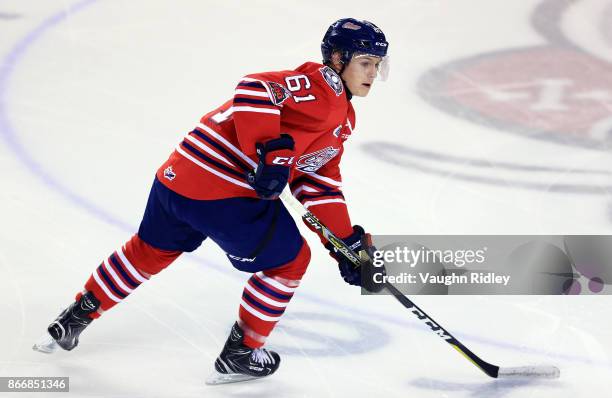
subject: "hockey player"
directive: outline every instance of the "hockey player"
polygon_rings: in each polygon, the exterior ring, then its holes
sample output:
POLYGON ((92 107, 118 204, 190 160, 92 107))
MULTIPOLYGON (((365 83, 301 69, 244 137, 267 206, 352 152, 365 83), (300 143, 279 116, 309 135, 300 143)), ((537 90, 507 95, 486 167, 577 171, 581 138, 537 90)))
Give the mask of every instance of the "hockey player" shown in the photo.
MULTIPOLYGON (((33 347, 39 351, 51 352, 58 346, 68 351, 77 346, 80 333, 94 320, 127 297, 140 285, 165 268, 184 252, 193 252, 208 236, 221 247, 234 267, 253 274, 244 289, 236 323, 214 365, 215 371, 208 381, 212 384, 252 379, 272 375, 280 364, 279 354, 262 347, 284 312, 300 282, 310 260, 310 250, 289 213, 278 197, 285 187, 338 236, 344 239, 354 250, 359 250, 364 229, 351 224, 341 187, 340 160, 344 150, 344 143, 351 135, 355 126, 355 113, 350 101, 352 96, 367 97, 377 74, 384 78, 388 44, 382 31, 371 22, 345 18, 334 22, 326 32, 321 45, 323 64, 308 62, 293 70, 259 73, 246 76, 236 86, 233 98, 201 118, 196 128, 188 134, 157 172, 138 233, 97 267, 74 302, 48 327, 48 336, 33 347)), ((346 283, 360 285, 360 271, 322 239, 339 265, 341 275, 346 283)))

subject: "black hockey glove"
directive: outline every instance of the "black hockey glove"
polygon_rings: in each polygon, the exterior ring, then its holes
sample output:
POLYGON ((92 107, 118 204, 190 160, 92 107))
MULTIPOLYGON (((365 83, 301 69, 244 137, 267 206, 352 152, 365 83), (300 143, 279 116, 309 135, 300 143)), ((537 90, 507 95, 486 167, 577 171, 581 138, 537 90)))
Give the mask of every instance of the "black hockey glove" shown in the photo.
POLYGON ((256 149, 259 160, 256 170, 247 173, 247 182, 256 192, 259 197, 263 199, 269 200, 278 198, 288 182, 291 166, 293 160, 294 140, 289 134, 281 134, 280 138, 273 139, 265 142, 256 144, 256 149))
POLYGON ((384 267, 375 267, 373 264, 374 253, 377 249, 372 245, 370 235, 366 233, 360 225, 354 225, 352 234, 342 240, 357 254, 364 250, 370 259, 364 262, 359 266, 357 266, 336 249, 329 241, 325 246, 330 252, 331 256, 338 262, 340 273, 345 282, 351 285, 360 286, 371 292, 379 292, 385 285, 375 283, 373 277, 373 273, 380 273, 385 274, 384 267))

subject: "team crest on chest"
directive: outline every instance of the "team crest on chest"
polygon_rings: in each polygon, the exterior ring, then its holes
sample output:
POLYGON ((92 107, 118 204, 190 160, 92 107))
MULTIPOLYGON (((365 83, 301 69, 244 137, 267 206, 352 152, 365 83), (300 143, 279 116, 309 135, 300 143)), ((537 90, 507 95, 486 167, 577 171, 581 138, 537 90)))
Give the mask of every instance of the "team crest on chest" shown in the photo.
POLYGON ((343 90, 343 85, 340 77, 331 67, 325 66, 319 69, 324 78, 326 82, 332 89, 336 94, 338 96, 342 94, 343 90))
POLYGON ((334 148, 331 146, 322 149, 315 152, 303 155, 300 157, 297 163, 296 168, 301 171, 305 173, 311 173, 315 172, 324 165, 336 156, 340 152, 340 148, 334 148))
POLYGON ((291 95, 290 91, 280 84, 275 82, 270 82, 266 82, 270 92, 272 101, 275 105, 280 106, 288 99, 291 95))

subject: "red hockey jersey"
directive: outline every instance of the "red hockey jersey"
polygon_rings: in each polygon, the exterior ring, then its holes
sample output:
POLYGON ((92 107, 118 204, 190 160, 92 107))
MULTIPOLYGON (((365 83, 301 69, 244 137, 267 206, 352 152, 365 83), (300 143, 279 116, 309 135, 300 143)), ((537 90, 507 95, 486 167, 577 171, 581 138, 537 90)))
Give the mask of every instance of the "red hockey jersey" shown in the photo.
POLYGON ((186 136, 169 158, 158 170, 157 177, 168 188, 186 197, 201 200, 211 200, 235 197, 257 197, 256 192, 246 183, 246 173, 257 165, 256 143, 278 138, 282 132, 292 136, 295 142, 295 149, 292 156, 279 160, 292 167, 289 182, 293 195, 300 201, 338 236, 345 237, 353 232, 341 187, 342 183, 339 165, 343 150, 343 143, 349 138, 355 125, 355 114, 341 80, 337 73, 327 66, 308 62, 293 70, 252 74, 242 79, 236 87, 233 98, 211 112, 202 117, 197 127, 186 136))

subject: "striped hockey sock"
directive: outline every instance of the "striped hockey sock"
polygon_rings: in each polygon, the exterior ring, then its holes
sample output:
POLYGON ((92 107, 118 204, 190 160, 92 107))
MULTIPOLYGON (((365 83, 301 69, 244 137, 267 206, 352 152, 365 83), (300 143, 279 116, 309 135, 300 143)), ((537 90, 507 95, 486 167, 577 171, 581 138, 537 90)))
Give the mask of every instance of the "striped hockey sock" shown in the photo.
MULTIPOLYGON (((147 281, 151 276, 135 268, 125 255, 125 246, 116 251, 99 265, 93 273, 85 285, 85 289, 92 292, 97 299, 101 302, 100 308, 105 312, 124 299, 138 287, 142 283, 147 281)), ((97 313, 92 318, 97 318, 101 314, 97 313)))
POLYGON ((243 292, 241 305, 239 311, 239 323, 245 334, 244 344, 252 348, 258 348, 262 346, 276 324, 283 314, 296 289, 299 284, 299 280, 289 280, 277 277, 266 276, 263 272, 258 272, 251 277, 248 281, 243 292))
MULTIPOLYGON (((101 313, 108 310, 123 300, 139 286, 153 275, 158 273, 174 261, 182 253, 178 251, 169 251, 158 249, 141 240, 138 235, 134 235, 123 247, 116 251, 99 265, 85 284, 85 290, 92 292, 101 303, 99 312, 89 315, 93 318, 99 317, 101 313)), ((76 299, 80 299, 80 292, 76 299)))

